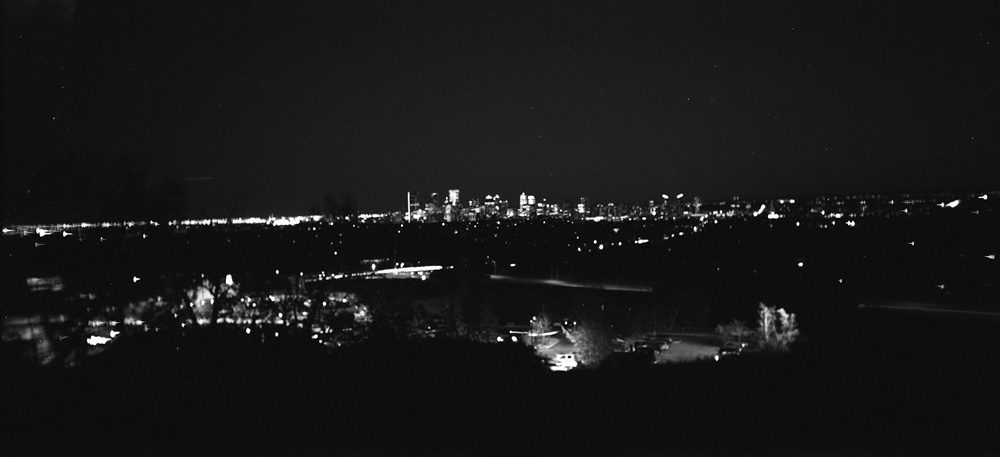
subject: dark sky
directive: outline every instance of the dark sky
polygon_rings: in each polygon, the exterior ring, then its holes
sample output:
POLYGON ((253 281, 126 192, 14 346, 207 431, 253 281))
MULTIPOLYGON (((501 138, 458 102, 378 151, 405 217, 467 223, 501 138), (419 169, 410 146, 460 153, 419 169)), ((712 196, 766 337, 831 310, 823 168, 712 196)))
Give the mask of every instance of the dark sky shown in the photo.
POLYGON ((41 157, 69 153, 86 163, 90 157, 127 156, 183 180, 188 189, 188 214, 217 213, 242 190, 249 196, 248 213, 302 214, 326 193, 352 192, 364 212, 402 209, 407 189, 428 194, 461 188, 463 200, 494 193, 513 201, 522 190, 556 202, 587 195, 593 201, 644 201, 666 192, 717 198, 993 187, 997 186, 1000 71, 1000 17, 991 2, 712 2, 316 2, 100 1, 4 1, 3 134, 5 196, 17 201, 41 157))

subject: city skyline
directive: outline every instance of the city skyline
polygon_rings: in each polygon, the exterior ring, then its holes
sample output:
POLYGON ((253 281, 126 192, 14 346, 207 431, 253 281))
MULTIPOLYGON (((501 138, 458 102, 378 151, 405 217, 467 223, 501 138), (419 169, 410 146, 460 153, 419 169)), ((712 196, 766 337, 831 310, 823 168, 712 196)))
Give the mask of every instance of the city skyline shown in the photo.
POLYGON ((56 2, 5 6, 3 149, 4 197, 9 218, 55 217, 81 206, 78 197, 113 170, 139 167, 176 180, 187 193, 187 217, 221 216, 241 208, 247 214, 302 214, 328 194, 354 194, 361 211, 397 209, 400 194, 446 183, 470 195, 534 193, 558 201, 572 195, 617 202, 646 200, 676 190, 709 199, 976 189, 992 185, 998 169, 996 119, 998 65, 995 9, 987 2, 928 6, 905 4, 698 3, 681 5, 557 2, 494 5, 308 2, 295 8, 265 2, 245 7, 56 2))

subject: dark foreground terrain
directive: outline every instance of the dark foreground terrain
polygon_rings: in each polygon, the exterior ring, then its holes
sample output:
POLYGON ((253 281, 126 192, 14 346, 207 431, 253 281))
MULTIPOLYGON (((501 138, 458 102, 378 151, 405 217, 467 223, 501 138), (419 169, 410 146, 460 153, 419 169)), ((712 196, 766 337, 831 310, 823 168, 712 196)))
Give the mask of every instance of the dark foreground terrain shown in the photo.
POLYGON ((815 337, 783 355, 744 355, 733 359, 632 369, 577 370, 569 373, 549 373, 526 347, 451 341, 375 342, 331 355, 312 349, 308 341, 261 345, 230 335, 205 334, 176 339, 161 334, 124 340, 85 367, 71 370, 4 367, 3 446, 7 455, 516 455, 700 455, 711 454, 816 455, 991 455, 1000 447, 996 426, 1000 411, 1000 377, 997 373, 996 338, 1000 325, 995 317, 914 311, 862 309, 843 318, 843 333, 815 337))

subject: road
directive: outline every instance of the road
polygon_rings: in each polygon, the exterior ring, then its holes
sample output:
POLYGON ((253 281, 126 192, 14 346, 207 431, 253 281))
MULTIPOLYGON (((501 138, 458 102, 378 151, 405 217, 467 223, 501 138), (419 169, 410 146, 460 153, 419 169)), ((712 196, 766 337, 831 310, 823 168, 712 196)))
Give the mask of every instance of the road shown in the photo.
POLYGON ((684 362, 713 357, 717 354, 719 347, 719 336, 708 334, 678 334, 674 335, 670 335, 674 342, 666 351, 661 351, 657 358, 657 363, 667 363, 684 362))
POLYGON ((613 284, 591 283, 583 283, 552 279, 545 279, 529 278, 501 275, 490 275, 491 281, 554 286, 560 287, 581 288, 615 291, 636 292, 650 293, 654 290, 650 287, 645 287, 625 286, 613 284))

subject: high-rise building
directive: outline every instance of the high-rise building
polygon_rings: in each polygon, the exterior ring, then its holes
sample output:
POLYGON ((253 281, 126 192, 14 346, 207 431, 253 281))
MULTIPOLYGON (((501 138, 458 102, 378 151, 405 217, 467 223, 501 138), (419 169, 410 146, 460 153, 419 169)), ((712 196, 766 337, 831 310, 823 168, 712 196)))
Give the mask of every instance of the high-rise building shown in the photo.
POLYGON ((448 203, 453 206, 460 206, 460 189, 450 189, 448 197, 448 203))
POLYGON ((487 217, 494 217, 497 213, 497 207, 498 199, 494 199, 494 195, 488 195, 485 197, 484 212, 487 217))
POLYGON ((419 192, 407 192, 407 204, 406 221, 410 223, 413 219, 413 213, 420 210, 419 199, 419 192))
POLYGON ((577 207, 577 212, 582 216, 587 216, 589 211, 589 202, 587 197, 581 197, 580 202, 577 207))
POLYGON ((519 198, 518 217, 525 218, 529 217, 530 206, 528 202, 529 196, 525 194, 523 191, 519 198))

